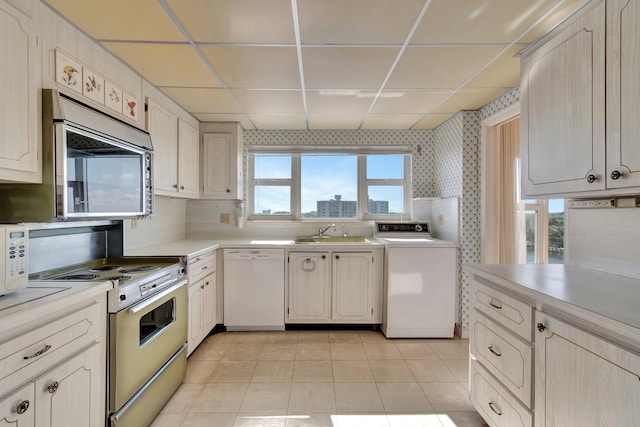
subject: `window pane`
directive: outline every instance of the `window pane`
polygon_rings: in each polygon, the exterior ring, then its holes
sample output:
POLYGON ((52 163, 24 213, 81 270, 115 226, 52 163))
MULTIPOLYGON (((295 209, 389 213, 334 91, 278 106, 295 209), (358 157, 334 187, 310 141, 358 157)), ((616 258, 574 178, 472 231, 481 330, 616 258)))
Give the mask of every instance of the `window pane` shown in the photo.
POLYGON ((537 262, 536 255, 536 251, 537 221, 537 211, 525 210, 526 236, 527 264, 534 264, 537 262))
POLYGON ((254 210, 253 214, 258 215, 290 215, 291 197, 289 186, 254 186, 254 210))
POLYGON ((368 214, 403 214, 403 201, 404 199, 402 186, 368 186, 368 214))
POLYGON ((303 155, 301 159, 301 213, 304 218, 311 218, 316 217, 325 218, 329 217, 336 218, 355 218, 357 214, 357 155, 303 155))
POLYGON ((260 154, 256 154, 254 158, 254 179, 291 179, 291 156, 286 155, 260 154))
POLYGON ((366 179, 403 179, 404 175, 404 155, 367 155, 367 161, 366 163, 367 169, 366 179))
POLYGON ((561 264, 565 261, 563 260, 564 244, 564 199, 549 199, 549 227, 548 231, 549 241, 549 246, 548 264, 561 264))

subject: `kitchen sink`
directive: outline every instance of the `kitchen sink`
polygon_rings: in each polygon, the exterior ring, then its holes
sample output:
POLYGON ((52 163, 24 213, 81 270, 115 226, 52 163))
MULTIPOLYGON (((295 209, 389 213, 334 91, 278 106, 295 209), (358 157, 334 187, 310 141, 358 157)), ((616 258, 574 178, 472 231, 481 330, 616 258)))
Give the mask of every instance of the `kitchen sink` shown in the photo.
POLYGON ((313 236, 311 237, 306 237, 298 238, 293 241, 296 243, 322 243, 326 244, 349 243, 372 243, 371 240, 364 237, 347 237, 325 236, 313 236))

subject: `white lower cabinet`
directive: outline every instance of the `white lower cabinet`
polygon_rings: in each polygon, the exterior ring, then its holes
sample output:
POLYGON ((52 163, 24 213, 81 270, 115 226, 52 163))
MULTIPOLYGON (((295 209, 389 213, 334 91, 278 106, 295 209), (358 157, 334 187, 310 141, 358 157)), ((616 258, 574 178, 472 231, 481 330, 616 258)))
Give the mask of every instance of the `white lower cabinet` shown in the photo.
POLYGON ((600 427, 637 426, 640 420, 640 355, 630 352, 592 334, 577 328, 542 312, 536 312, 536 319, 536 369, 536 398, 535 423, 536 427, 551 427, 596 426, 600 427))
POLYGON ((101 427, 105 426, 106 405, 106 293, 84 303, 80 303, 81 308, 61 310, 58 306, 53 314, 45 307, 38 307, 32 315, 33 319, 42 316, 42 320, 33 322, 33 327, 20 324, 13 324, 9 321, 0 328, 0 385, 0 426, 22 427, 27 426, 101 427), (12 390, 7 396, 2 395, 12 390))
POLYGON ((187 268, 189 281, 188 296, 188 311, 189 315, 188 324, 188 346, 187 355, 191 354, 216 325, 216 294, 217 290, 216 273, 216 252, 212 251, 189 259, 187 268))
POLYGON ((290 252, 288 259, 288 303, 286 317, 288 323, 381 323, 381 276, 378 271, 373 252, 328 252, 290 252))
POLYGON ((33 383, 29 383, 17 391, 6 397, 0 401, 0 426, 23 427, 35 427, 35 391, 33 383))
POLYGON ((533 345, 531 341, 533 324, 533 307, 474 279, 472 283, 472 291, 474 306, 471 317, 470 332, 470 393, 472 404, 489 425, 497 427, 509 427, 514 426, 531 427, 533 420, 533 345))

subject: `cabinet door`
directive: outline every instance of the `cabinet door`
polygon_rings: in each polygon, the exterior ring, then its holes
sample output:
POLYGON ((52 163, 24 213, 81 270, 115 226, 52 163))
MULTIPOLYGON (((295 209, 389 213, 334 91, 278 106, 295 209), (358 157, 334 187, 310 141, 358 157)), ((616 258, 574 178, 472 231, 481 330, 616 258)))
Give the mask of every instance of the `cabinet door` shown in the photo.
POLYGON ((0 75, 5 76, 0 81, 0 169, 0 182, 12 181, 33 183, 41 182, 41 172, 38 151, 39 145, 38 126, 41 116, 38 111, 40 72, 40 60, 36 35, 30 18, 8 4, 4 0, 0 0, 0 57, 4 58, 0 63, 0 75))
POLYGON ((215 198, 226 199, 232 199, 236 197, 234 193, 234 176, 231 170, 233 165, 234 145, 233 134, 229 133, 213 133, 204 135, 204 143, 203 154, 204 160, 203 181, 203 191, 204 195, 215 198))
POLYGON ((199 198, 199 137, 198 130, 179 118, 178 123, 178 141, 179 163, 178 169, 179 177, 178 181, 180 195, 184 197, 195 198, 199 198))
POLYGON ((330 308, 331 302, 328 253, 308 253, 289 253, 289 269, 288 320, 330 320, 331 312, 330 308))
POLYGON ((19 390, 6 397, 0 401, 0 427, 35 427, 35 401, 34 384, 30 382, 19 390))
POLYGON ((537 427, 608 426, 612 427, 637 425, 640 415, 640 406, 637 401, 640 394, 640 357, 599 338, 541 312, 536 312, 536 321, 541 332, 537 334, 535 344, 536 383, 535 388, 535 417, 537 427))
POLYGON ((41 426, 90 427, 100 427, 104 426, 105 412, 104 398, 105 382, 105 368, 100 362, 100 346, 96 344, 50 371, 38 379, 35 384, 37 405, 36 416, 36 425, 41 426))
POLYGON ((207 334, 215 327, 216 323, 216 277, 215 272, 203 279, 204 284, 203 299, 203 313, 204 329, 203 336, 207 334))
POLYGON ((175 196, 178 189, 177 165, 178 161, 177 132, 177 117, 162 107, 151 99, 147 99, 147 131, 150 133, 154 150, 154 181, 156 194, 161 195, 168 195, 175 196))
POLYGON ((522 181, 523 197, 601 190, 605 188, 605 73, 605 6, 602 2, 573 21, 548 42, 522 60, 521 108, 522 116, 522 181))
POLYGON ((373 317, 372 295, 373 263, 373 257, 371 253, 332 253, 332 319, 337 320, 364 321, 371 321, 373 317))
POLYGON ((188 293, 188 354, 192 353, 202 340, 204 327, 203 322, 203 309, 204 285, 201 281, 189 286, 188 293))
POLYGON ((640 119, 640 80, 637 73, 640 68, 640 2, 636 0, 607 0, 607 26, 608 30, 607 47, 607 187, 614 188, 640 186, 640 119))

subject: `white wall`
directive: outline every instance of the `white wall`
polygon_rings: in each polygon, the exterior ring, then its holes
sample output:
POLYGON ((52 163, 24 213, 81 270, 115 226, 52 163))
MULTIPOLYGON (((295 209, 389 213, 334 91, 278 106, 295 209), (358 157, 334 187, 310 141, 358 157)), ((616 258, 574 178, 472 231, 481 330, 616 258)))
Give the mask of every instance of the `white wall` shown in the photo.
POLYGON ((140 220, 126 220, 124 223, 125 253, 130 250, 142 247, 155 245, 166 242, 184 239, 186 236, 186 200, 161 197, 156 197, 155 202, 155 212, 153 216, 140 220))

